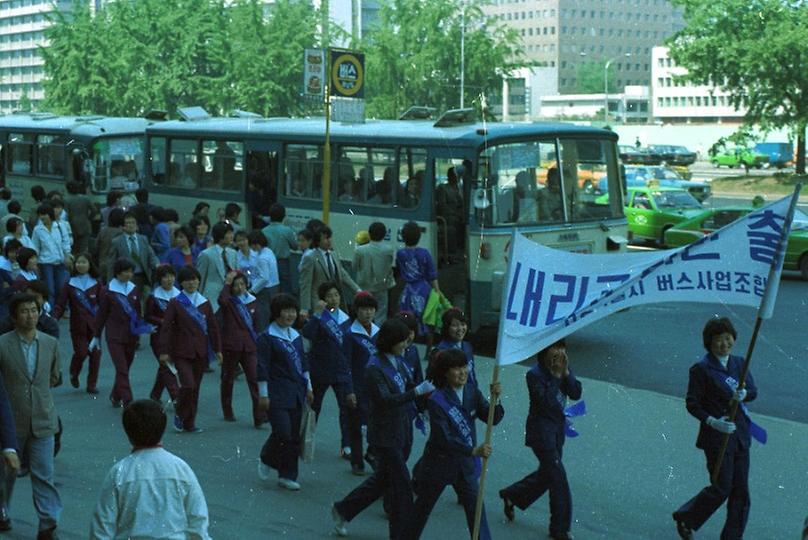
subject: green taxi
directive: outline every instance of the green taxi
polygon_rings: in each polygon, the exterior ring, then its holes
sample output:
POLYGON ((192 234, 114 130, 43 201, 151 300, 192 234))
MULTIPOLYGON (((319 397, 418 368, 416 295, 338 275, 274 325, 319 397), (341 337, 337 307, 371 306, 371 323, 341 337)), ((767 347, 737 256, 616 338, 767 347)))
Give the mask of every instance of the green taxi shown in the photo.
MULTIPOLYGON (((704 236, 713 232, 754 211, 754 206, 731 206, 705 210, 667 230, 665 234, 665 244, 670 247, 679 247, 696 241, 704 236)), ((783 267, 787 270, 801 271, 802 279, 808 280, 808 223, 795 216, 795 220, 787 244, 783 267)))
POLYGON ((685 189, 668 187, 655 187, 632 187, 628 189, 625 209, 625 214, 627 218, 630 238, 645 239, 664 245, 665 241, 665 232, 675 225, 691 218, 704 210, 701 203, 685 189))

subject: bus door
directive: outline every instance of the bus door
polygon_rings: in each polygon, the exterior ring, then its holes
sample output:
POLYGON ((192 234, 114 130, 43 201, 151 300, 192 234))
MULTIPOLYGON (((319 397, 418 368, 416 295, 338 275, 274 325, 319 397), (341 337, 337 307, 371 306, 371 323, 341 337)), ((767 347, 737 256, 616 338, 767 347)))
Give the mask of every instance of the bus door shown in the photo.
POLYGON ((252 228, 257 229, 263 228, 266 224, 261 218, 269 215, 269 208, 277 201, 278 191, 280 144, 272 141, 257 141, 246 140, 246 200, 252 228))
POLYGON ((438 268, 439 282, 442 291, 452 304, 466 311, 468 275, 467 271, 468 261, 466 224, 468 215, 468 205, 470 184, 471 162, 468 156, 462 149, 436 148, 431 150, 433 176, 432 197, 433 210, 437 227, 435 259, 438 268))

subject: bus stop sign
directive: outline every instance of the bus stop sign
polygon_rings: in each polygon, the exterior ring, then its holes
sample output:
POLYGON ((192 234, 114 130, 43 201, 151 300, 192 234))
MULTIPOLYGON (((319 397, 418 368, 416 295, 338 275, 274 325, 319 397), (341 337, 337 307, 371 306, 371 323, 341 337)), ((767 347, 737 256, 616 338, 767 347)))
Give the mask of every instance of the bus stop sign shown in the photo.
POLYGON ((330 50, 331 80, 331 94, 335 96, 354 98, 364 98, 364 54, 360 52, 336 49, 330 50))

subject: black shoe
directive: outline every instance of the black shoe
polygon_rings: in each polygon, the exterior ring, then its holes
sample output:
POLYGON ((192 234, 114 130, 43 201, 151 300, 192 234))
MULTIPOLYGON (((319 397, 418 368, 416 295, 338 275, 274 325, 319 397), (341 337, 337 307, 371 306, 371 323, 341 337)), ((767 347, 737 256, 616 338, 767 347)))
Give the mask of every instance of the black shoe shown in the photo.
POLYGON ((71 374, 70 377, 70 382, 72 387, 75 388, 79 388, 80 386, 79 378, 78 374, 71 374))
POLYGON ((53 528, 39 530, 37 536, 37 540, 58 540, 58 537, 56 533, 56 527, 51 527, 53 528))
POLYGON ((352 464, 351 468, 352 470, 352 474, 358 476, 363 476, 365 475, 365 471, 364 466, 356 464, 352 464))
POLYGON ((8 531, 12 529, 12 523, 10 517, 6 508, 4 507, 0 507, 0 531, 8 531))
POLYGON ((95 387, 88 387, 86 390, 87 393, 93 395, 95 395, 99 393, 99 390, 95 387))
POLYGON ((681 539, 686 540, 694 540, 693 530, 684 522, 674 517, 676 523, 677 531, 681 539))
POLYGON ((120 408, 123 406, 121 400, 113 399, 115 398, 109 397, 110 401, 113 408, 120 408))
POLYGON ((234 415, 230 414, 231 415, 224 415, 224 420, 228 422, 235 422, 237 421, 234 415))
POLYGON ((552 540, 574 540, 574 539, 573 535, 569 532, 563 532, 565 533, 560 533, 556 534, 550 533, 549 536, 552 540))
POLYGON ((256 429, 260 429, 263 425, 266 422, 262 419, 254 419, 254 426, 256 429))
POLYGON ((506 518, 509 522, 513 522, 515 518, 514 505, 512 501, 508 498, 503 489, 498 492, 500 497, 503 501, 503 512, 506 518))

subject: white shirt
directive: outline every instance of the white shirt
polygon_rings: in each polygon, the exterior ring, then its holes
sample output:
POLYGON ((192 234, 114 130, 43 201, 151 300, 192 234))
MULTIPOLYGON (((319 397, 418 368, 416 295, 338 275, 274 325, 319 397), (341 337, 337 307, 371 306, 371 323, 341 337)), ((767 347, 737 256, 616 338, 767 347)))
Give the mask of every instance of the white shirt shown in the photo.
POLYGON ((124 296, 128 296, 135 287, 135 285, 130 281, 125 283, 120 281, 116 278, 114 278, 109 282, 108 289, 111 292, 123 294, 124 296))
POLYGON ((180 294, 180 290, 177 288, 172 286, 172 289, 167 291, 161 286, 153 289, 153 293, 154 297, 161 300, 168 301, 180 294))
POLYGON ((197 308, 209 300, 197 290, 191 294, 183 291, 182 294, 188 298, 192 303, 197 308))
POLYGON ((354 320, 351 326, 350 331, 353 333, 363 335, 369 337, 373 337, 378 333, 379 329, 377 325, 371 322, 371 329, 369 334, 364 326, 357 320, 354 320))
POLYGON ((161 448, 150 448, 136 451, 112 466, 104 482, 91 524, 89 537, 93 540, 143 538, 174 540, 197 539, 206 540, 210 538, 208 531, 208 510, 204 495, 193 470, 180 458, 161 448))
POLYGON ((280 284, 276 258, 273 252, 268 248, 264 247, 256 255, 252 275, 252 284, 251 289, 255 294, 266 288, 270 288, 280 284))
POLYGON ((87 274, 72 276, 69 281, 70 286, 85 291, 94 286, 98 281, 87 274))
POLYGON ((40 221, 34 229, 32 240, 38 255, 38 262, 41 264, 63 264, 65 260, 65 255, 70 251, 64 249, 63 231, 56 222, 51 224, 51 228, 49 231, 40 221))

